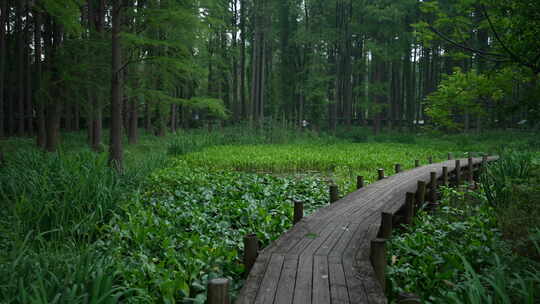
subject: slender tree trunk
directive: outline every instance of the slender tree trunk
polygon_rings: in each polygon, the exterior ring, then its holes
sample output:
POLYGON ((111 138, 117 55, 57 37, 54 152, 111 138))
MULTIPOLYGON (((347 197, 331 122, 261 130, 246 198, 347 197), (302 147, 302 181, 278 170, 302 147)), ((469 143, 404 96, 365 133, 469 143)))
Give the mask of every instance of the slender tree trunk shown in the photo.
POLYGON ((80 104, 78 103, 77 102, 74 106, 74 131, 76 132, 80 131, 80 104))
MULTIPOLYGON (((59 72, 55 66, 57 55, 57 51, 63 43, 63 28, 59 25, 54 23, 50 15, 48 18, 46 30, 47 36, 45 39, 46 47, 47 69, 51 75, 52 83, 58 82, 59 72)), ((60 139, 60 128, 62 109, 60 100, 49 100, 46 109, 46 138, 46 142, 45 146, 47 151, 54 152, 57 150, 60 139)), ((61 94, 61 90, 57 84, 53 84, 50 89, 53 95, 58 98, 61 94)))
POLYGON ((30 20, 31 12, 31 0, 26 0, 26 15, 25 48, 25 61, 26 73, 25 78, 26 82, 25 103, 26 129, 29 136, 33 136, 34 132, 33 118, 34 114, 33 115, 34 109, 32 103, 32 75, 31 62, 32 54, 30 46, 31 44, 30 20))
POLYGON ((129 104, 129 109, 130 115, 129 126, 128 143, 131 144, 136 144, 138 141, 138 113, 137 100, 135 96, 129 104))
POLYGON ((0 0, 0 139, 5 137, 5 123, 4 106, 5 102, 4 95, 6 67, 6 31, 7 16, 8 12, 7 0, 0 0))
POLYGON ((59 143, 60 131, 61 107, 59 102, 50 102, 47 107, 46 134, 47 141, 46 142, 46 150, 49 152, 56 152, 59 143))
MULTIPOLYGON (((99 99, 100 98, 99 93, 92 88, 90 88, 91 120, 92 120, 91 125, 92 130, 89 132, 91 136, 91 147, 94 151, 101 152, 102 150, 102 145, 103 113, 102 105, 99 99)), ((106 14, 105 7, 105 0, 88 0, 88 19, 91 37, 103 39, 104 37, 105 15, 106 14)), ((121 0, 114 0, 115 2, 121 0)))
POLYGON ((17 51, 17 104, 18 106, 17 111, 18 115, 17 124, 17 132, 18 136, 24 136, 25 132, 25 94, 24 96, 26 86, 24 79, 25 74, 24 65, 24 59, 25 55, 24 48, 24 36, 22 22, 23 24, 23 1, 19 0, 20 1, 16 1, 16 16, 15 27, 18 53, 17 51))
POLYGON ((123 171, 123 158, 122 135, 122 111, 123 90, 122 83, 123 74, 121 70, 122 62, 122 52, 120 38, 122 20, 122 12, 123 8, 120 0, 113 1, 112 12, 112 59, 111 100, 111 118, 110 141, 109 161, 111 166, 115 168, 118 171, 123 171))
POLYGON ((176 132, 177 120, 177 106, 176 104, 172 104, 171 107, 170 112, 171 110, 170 119, 170 127, 172 133, 176 132))
POLYGON ((241 39, 240 48, 240 83, 239 87, 240 93, 241 115, 243 119, 248 119, 248 111, 246 93, 246 86, 245 88, 246 80, 246 19, 246 0, 240 0, 240 6, 241 4, 240 13, 240 35, 241 39))

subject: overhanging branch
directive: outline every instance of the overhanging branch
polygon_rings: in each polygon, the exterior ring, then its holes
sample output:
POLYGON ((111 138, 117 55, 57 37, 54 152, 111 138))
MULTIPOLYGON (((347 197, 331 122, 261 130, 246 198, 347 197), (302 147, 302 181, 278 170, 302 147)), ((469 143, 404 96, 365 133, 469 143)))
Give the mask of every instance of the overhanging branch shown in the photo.
POLYGON ((452 45, 472 53, 476 54, 485 59, 496 62, 506 62, 510 61, 506 56, 502 54, 486 52, 481 50, 475 49, 471 47, 456 42, 450 38, 440 32, 432 26, 431 25, 427 27, 434 33, 442 39, 452 45), (497 57, 495 58, 489 58, 491 57, 497 57), (497 58, 502 58, 500 59, 495 59, 497 58))

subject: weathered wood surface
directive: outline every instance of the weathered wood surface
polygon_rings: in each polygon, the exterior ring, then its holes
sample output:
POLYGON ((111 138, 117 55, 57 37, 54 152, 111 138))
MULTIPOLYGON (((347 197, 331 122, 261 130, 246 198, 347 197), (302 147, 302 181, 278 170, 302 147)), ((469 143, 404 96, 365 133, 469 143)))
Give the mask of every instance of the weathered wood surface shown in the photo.
MULTIPOLYGON (((437 178, 442 179, 443 167, 448 167, 449 174, 455 172, 456 161, 447 161, 417 168, 388 177, 360 189, 303 219, 268 247, 261 251, 236 302, 240 304, 260 303, 265 304, 342 304, 365 303, 388 303, 370 262, 370 241, 376 238, 380 228, 382 212, 394 214, 405 204, 407 192, 416 192, 418 181, 430 182, 430 172, 436 172, 437 178)), ((473 158, 473 165, 477 167, 482 163, 482 158, 473 158)), ((468 167, 467 158, 460 162, 462 170, 468 167)), ((494 156, 487 161, 497 160, 494 156)))

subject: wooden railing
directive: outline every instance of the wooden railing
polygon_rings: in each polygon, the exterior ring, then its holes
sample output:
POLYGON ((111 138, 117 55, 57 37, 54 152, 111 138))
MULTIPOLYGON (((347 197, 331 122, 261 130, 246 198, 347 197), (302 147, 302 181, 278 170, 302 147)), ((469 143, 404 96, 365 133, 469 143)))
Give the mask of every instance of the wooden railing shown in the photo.
MULTIPOLYGON (((479 169, 498 157, 487 157, 452 160, 450 153, 446 162, 432 164, 432 158, 428 158, 428 165, 420 166, 420 161, 416 160, 414 169, 402 172, 400 163, 395 165, 395 175, 387 177, 383 169, 378 169, 378 181, 365 187, 363 176, 356 177, 358 190, 340 199, 337 186, 332 184, 329 189, 329 200, 331 204, 308 217, 303 218, 303 203, 298 201, 294 203, 293 221, 295 225, 269 246, 259 252, 258 241, 254 235, 245 236, 244 262, 249 274, 236 302, 240 304, 263 303, 271 304, 294 303, 308 304, 313 303, 327 304, 334 303, 386 303, 385 291, 386 243, 396 225, 410 224, 417 209, 425 203, 435 205, 438 198, 437 188, 442 185, 459 185, 466 181, 472 186, 479 169)), ((229 304, 228 281, 224 279, 210 280, 208 287, 208 304, 229 304)))

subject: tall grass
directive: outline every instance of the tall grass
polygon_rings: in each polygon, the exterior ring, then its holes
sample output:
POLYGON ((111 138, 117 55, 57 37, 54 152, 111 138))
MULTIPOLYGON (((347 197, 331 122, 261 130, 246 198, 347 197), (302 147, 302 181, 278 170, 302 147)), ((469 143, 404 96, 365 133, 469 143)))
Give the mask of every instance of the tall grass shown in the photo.
POLYGON ((101 245, 105 229, 111 218, 124 202, 144 184, 149 174, 157 168, 163 167, 167 158, 164 149, 156 149, 159 145, 151 143, 153 147, 141 153, 148 141, 140 147, 128 149, 126 156, 126 170, 122 175, 108 167, 106 153, 96 154, 80 146, 74 151, 64 152, 68 143, 57 153, 45 153, 31 147, 26 139, 15 139, 16 147, 12 146, 7 155, 6 165, 0 168, 0 303, 116 303, 128 296, 133 299, 139 297, 134 292, 123 287, 116 272, 116 265, 110 256, 109 249, 101 245))
POLYGON ((533 168, 533 161, 534 155, 529 152, 520 152, 512 150, 513 151, 504 151, 499 160, 494 164, 488 166, 487 170, 482 176, 482 181, 483 189, 490 203, 497 206, 507 206, 512 204, 513 186, 527 181, 527 179, 531 177, 531 173, 533 168))
POLYGON ((22 237, 32 231, 59 240, 70 237, 85 241, 95 238, 98 227, 107 221, 118 203, 123 193, 122 184, 118 175, 108 167, 106 155, 97 155, 90 152, 83 152, 75 154, 47 154, 36 151, 22 151, 10 160, 10 165, 0 170, 0 198, 3 203, 4 216, 11 219, 12 226, 8 229, 22 237))
POLYGON ((43 242, 38 250, 34 244, 30 246, 29 241, 37 242, 26 238, 26 242, 15 248, 0 258, 0 303, 8 303, 43 304, 48 303, 83 304, 108 304, 117 303, 124 297, 128 295, 134 297, 138 296, 135 291, 122 287, 118 281, 118 276, 115 272, 113 261, 108 257, 91 248, 83 248, 71 245, 56 246, 52 247, 43 242))
POLYGON ((524 265, 525 267, 518 269, 512 269, 511 262, 503 261, 499 255, 495 254, 493 257, 494 264, 487 269, 478 272, 465 257, 461 257, 466 270, 465 280, 458 285, 455 291, 449 292, 441 302, 450 303, 483 304, 489 304, 493 303, 504 304, 520 303, 527 304, 531 304, 538 303, 538 297, 540 297, 540 265, 524 265))

